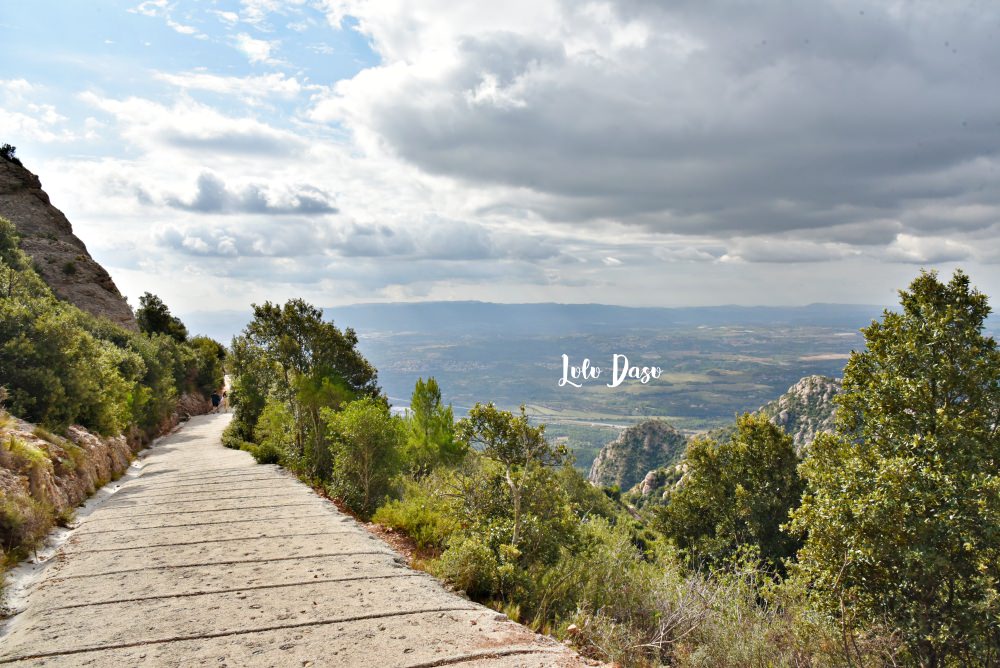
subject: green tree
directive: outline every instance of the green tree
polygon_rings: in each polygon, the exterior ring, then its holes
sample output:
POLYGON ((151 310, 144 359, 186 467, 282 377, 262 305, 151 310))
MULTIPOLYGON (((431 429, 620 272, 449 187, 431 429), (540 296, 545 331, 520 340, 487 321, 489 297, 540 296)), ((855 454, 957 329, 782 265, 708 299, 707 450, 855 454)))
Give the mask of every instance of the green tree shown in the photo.
POLYGON ((881 623, 897 630, 906 643, 913 663, 928 667, 951 665, 995 665, 1000 659, 1000 473, 1000 357, 995 340, 982 334, 990 310, 986 296, 971 288, 968 276, 958 270, 947 284, 939 281, 935 272, 922 272, 901 295, 902 313, 885 312, 882 320, 864 329, 867 350, 851 354, 838 403, 838 434, 816 440, 801 468, 808 485, 801 508, 794 512, 793 527, 807 537, 799 557, 801 573, 849 629, 881 623))
POLYGON ((499 410, 493 403, 485 404, 477 403, 458 424, 457 433, 462 442, 481 451, 482 456, 499 464, 510 495, 513 508, 513 527, 510 544, 517 548, 520 536, 523 513, 524 491, 533 471, 538 467, 560 463, 566 454, 562 449, 552 447, 544 437, 544 425, 535 427, 530 424, 523 404, 520 408, 520 414, 515 416, 509 411, 499 410))
POLYGON ((188 384, 207 396, 224 385, 224 364, 227 354, 225 347, 217 341, 205 336, 195 336, 190 339, 189 345, 194 355, 194 363, 191 368, 188 384))
POLYGON ((136 309, 135 314, 140 331, 151 335, 156 334, 164 334, 180 342, 186 341, 188 334, 186 327, 177 317, 173 316, 165 303, 158 296, 146 291, 139 299, 140 306, 136 309))
POLYGON ((324 321, 322 311, 300 299, 292 299, 282 306, 267 302, 262 305, 253 305, 254 317, 246 331, 246 335, 280 365, 290 387, 292 374, 304 375, 315 371, 324 374, 337 374, 356 395, 377 396, 380 392, 377 383, 377 372, 357 349, 358 340, 353 328, 341 330, 332 323, 324 321))
POLYGON ((407 424, 408 429, 406 445, 404 449, 404 459, 412 471, 427 472, 440 463, 454 464, 461 460, 466 451, 463 445, 455 439, 454 417, 452 407, 443 405, 440 389, 436 380, 432 376, 425 382, 421 377, 416 383, 412 394, 407 424))
POLYGON ((378 397, 377 372, 357 349, 357 334, 351 329, 341 330, 332 323, 324 321, 322 311, 300 299, 293 299, 280 306, 269 302, 254 306, 254 317, 241 336, 233 340, 233 368, 236 378, 234 389, 237 427, 242 438, 250 438, 267 396, 272 395, 288 403, 295 421, 295 458, 288 463, 316 478, 325 479, 330 473, 330 452, 327 446, 326 422, 320 414, 323 408, 337 409, 359 396, 378 397))
POLYGON ((227 430, 234 433, 239 441, 254 441, 255 428, 268 400, 268 394, 275 385, 280 373, 277 363, 268 357, 263 350, 243 335, 233 338, 227 362, 231 375, 230 403, 234 411, 234 416, 227 430))
POLYGON ((350 403, 340 412, 324 407, 323 412, 332 438, 329 446, 332 460, 331 491, 345 501, 364 518, 368 518, 389 494, 390 482, 399 469, 399 452, 405 437, 402 419, 392 415, 386 402, 380 398, 364 397, 350 403))
POLYGON ((0 217, 0 299, 18 297, 22 299, 43 298, 50 296, 50 291, 44 283, 31 268, 32 264, 29 256, 19 249, 19 235, 14 224, 5 218, 0 217))
POLYGON ((17 165, 22 165, 20 159, 16 157, 16 148, 9 143, 5 143, 0 146, 0 157, 1 157, 17 165))
POLYGON ((719 443, 707 438, 697 438, 689 444, 685 455, 686 475, 657 512, 657 525, 697 566, 715 566, 736 555, 743 548, 750 547, 756 550, 767 565, 782 573, 784 559, 794 555, 800 544, 797 539, 783 532, 780 527, 789 517, 789 511, 800 503, 803 484, 797 472, 798 460, 792 439, 765 417, 745 414, 737 419, 735 432, 729 440, 719 443))

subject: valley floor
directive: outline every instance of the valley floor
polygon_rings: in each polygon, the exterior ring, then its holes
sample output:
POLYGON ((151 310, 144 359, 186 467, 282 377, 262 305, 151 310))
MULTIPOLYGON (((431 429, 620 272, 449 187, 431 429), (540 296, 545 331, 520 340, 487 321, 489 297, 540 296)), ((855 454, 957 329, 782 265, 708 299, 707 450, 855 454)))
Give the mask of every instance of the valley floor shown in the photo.
POLYGON ((433 577, 407 568, 390 548, 314 492, 277 467, 256 465, 248 453, 222 448, 219 438, 229 415, 199 416, 144 454, 141 475, 126 484, 86 518, 55 557, 29 595, 26 609, 11 621, 0 643, 0 664, 62 666, 359 666, 582 666, 584 661, 555 641, 533 633, 496 612, 447 591, 433 577))

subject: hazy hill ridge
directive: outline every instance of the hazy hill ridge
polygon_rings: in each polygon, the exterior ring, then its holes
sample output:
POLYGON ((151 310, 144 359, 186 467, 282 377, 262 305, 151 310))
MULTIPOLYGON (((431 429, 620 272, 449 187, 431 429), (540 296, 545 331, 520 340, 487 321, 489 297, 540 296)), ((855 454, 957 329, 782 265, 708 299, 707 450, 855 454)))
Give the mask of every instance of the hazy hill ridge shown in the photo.
POLYGON ((21 165, 0 157, 0 216, 8 219, 15 225, 21 238, 21 247, 34 261, 37 271, 58 297, 94 315, 104 317, 125 327, 136 330, 137 326, 133 313, 106 270, 91 257, 85 245, 73 232, 71 224, 63 213, 52 205, 37 176, 21 165))

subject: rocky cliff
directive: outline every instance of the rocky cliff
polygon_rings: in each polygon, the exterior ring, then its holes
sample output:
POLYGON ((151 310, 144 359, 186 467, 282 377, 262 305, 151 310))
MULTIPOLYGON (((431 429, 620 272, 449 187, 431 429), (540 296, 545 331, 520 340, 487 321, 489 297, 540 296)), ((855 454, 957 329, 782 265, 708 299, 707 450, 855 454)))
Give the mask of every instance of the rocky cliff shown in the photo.
POLYGON ((16 162, 0 157, 0 216, 13 222, 22 238, 21 247, 34 261, 37 271, 51 287, 56 296, 94 315, 103 317, 133 330, 137 329, 134 315, 106 270, 92 259, 83 242, 74 235, 71 224, 63 213, 52 205, 37 176, 16 162))
MULTIPOLYGON (((821 433, 833 431, 835 407, 832 399, 840 392, 841 384, 840 379, 816 375, 803 377, 777 399, 760 407, 754 414, 763 414, 792 437, 798 451, 810 443, 821 433)), ((708 436, 717 441, 726 440, 732 436, 735 429, 735 424, 709 431, 708 436)))
MULTIPOLYGON (((783 428, 793 439, 796 449, 800 451, 821 433, 833 431, 835 407, 833 400, 841 387, 840 379, 815 375, 802 378, 777 399, 762 406, 756 413, 765 415, 775 424, 783 428)), ((685 471, 685 462, 650 469, 639 481, 627 491, 626 500, 633 505, 641 506, 648 502, 662 501, 665 492, 682 478, 685 471)), ((735 426, 731 425, 710 431, 707 436, 717 441, 729 440, 735 432, 735 426)))
POLYGON ((590 471, 589 479, 593 484, 605 486, 617 485, 619 489, 626 490, 642 480, 649 471, 674 463, 682 456, 686 445, 686 437, 671 425, 661 420, 647 420, 625 430, 613 441, 602 448, 595 460, 590 471))
POLYGON ((811 442, 821 433, 833 431, 834 425, 835 406, 833 400, 842 387, 840 379, 814 375, 801 379, 776 400, 765 404, 757 412, 770 418, 773 423, 781 427, 793 438, 796 448, 800 450, 811 442))

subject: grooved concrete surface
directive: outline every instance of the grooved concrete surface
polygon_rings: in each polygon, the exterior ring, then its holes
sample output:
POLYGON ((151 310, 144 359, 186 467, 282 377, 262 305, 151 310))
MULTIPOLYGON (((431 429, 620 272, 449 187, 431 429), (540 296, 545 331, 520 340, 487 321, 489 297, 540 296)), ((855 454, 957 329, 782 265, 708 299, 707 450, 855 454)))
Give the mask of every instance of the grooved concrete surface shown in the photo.
POLYGON ((258 466, 247 453, 222 448, 219 438, 229 416, 200 416, 144 453, 142 475, 127 483, 82 522, 30 593, 27 609, 15 618, 0 644, 0 664, 19 666, 378 666, 540 667, 585 665, 581 659, 555 641, 533 633, 495 612, 447 591, 430 576, 407 568, 390 548, 287 473, 273 466, 258 466))

